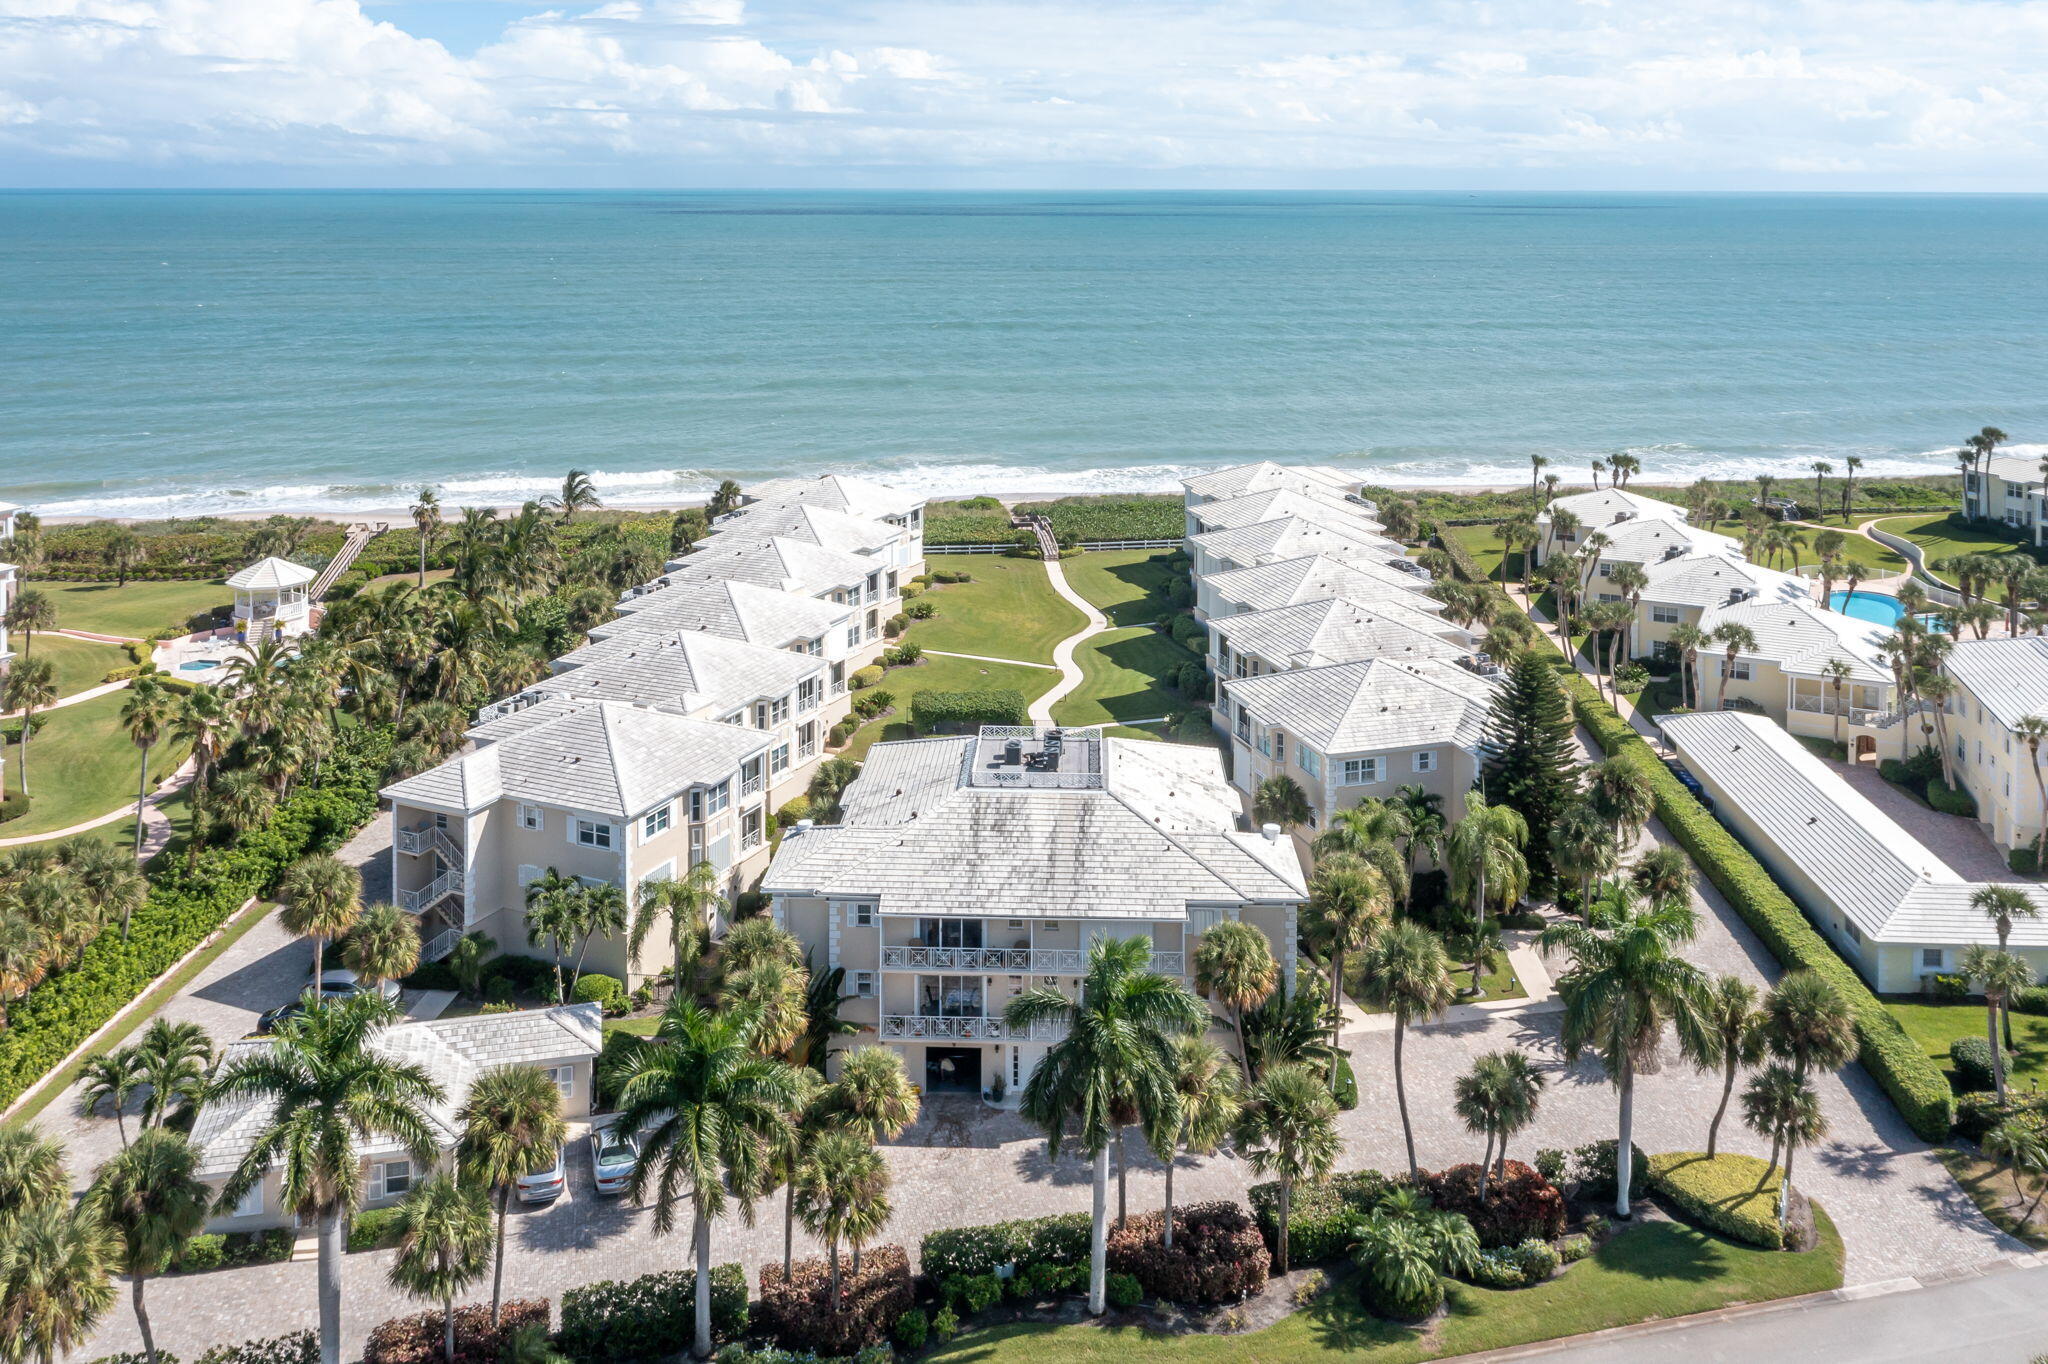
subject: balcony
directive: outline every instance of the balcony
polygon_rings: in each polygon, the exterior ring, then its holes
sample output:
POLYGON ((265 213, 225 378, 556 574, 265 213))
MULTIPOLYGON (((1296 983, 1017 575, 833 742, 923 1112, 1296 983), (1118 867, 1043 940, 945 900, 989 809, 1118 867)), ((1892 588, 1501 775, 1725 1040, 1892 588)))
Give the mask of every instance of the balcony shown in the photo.
POLYGON ((422 914, 444 899, 464 891, 464 876, 460 869, 452 869, 442 873, 426 886, 416 890, 400 889, 397 894, 399 906, 410 914, 422 914))
POLYGON ((1027 1030, 1011 1030, 1001 1017, 971 1015, 943 1016, 884 1014, 880 1021, 880 1035, 883 1039, 989 1041, 1053 1041, 1065 1036, 1065 1025, 1052 1022, 1038 1024, 1027 1030))
MULTIPOLYGON (((993 948, 898 946, 883 946, 881 966, 885 969, 922 970, 979 970, 1020 974, 1057 975, 1079 975, 1087 970, 1087 948, 993 948)), ((1181 975, 1184 971, 1184 953, 1180 951, 1154 951, 1152 968, 1166 975, 1181 975)))
POLYGON ((1883 727, 1899 718, 1899 712, 1891 709, 1861 707, 1845 703, 1838 703, 1830 697, 1794 696, 1791 707, 1798 712, 1828 716, 1841 715, 1853 725, 1883 727))

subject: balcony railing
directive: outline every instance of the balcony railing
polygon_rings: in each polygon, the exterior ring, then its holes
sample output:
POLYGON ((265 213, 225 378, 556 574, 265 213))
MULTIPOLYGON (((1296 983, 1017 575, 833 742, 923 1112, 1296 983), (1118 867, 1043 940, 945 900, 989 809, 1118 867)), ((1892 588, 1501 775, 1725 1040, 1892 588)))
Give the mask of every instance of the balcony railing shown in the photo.
POLYGON ((1792 702, 1793 710, 1805 713, 1831 716, 1840 713, 1853 724, 1871 726, 1882 726, 1897 718, 1897 712, 1891 709, 1861 707, 1850 704, 1839 704, 1827 697, 1795 696, 1792 702))
POLYGON ((428 962, 441 961, 451 953, 463 934, 461 928, 448 928, 424 944, 421 953, 421 960, 428 962))
POLYGON ((742 796, 757 794, 763 789, 764 780, 762 776, 758 774, 743 777, 740 790, 742 796))
POLYGON ((880 1021, 880 1036, 886 1039, 929 1039, 987 1041, 1056 1041, 1065 1034, 1064 1025, 1054 1022, 1041 1022, 1026 1030, 1010 1029, 1001 1017, 971 1016, 940 1016, 884 1014, 880 1021))
POLYGON ((460 850, 441 828, 431 824, 423 824, 415 827, 397 829, 394 833, 394 844, 399 852, 410 855, 418 855, 436 851, 449 863, 459 865, 464 860, 460 850))
MULTIPOLYGON (((1082 974, 1087 968, 1087 948, 988 948, 901 946, 882 947, 883 969, 982 970, 1024 974, 1082 974)), ((1156 951, 1152 957, 1153 968, 1162 974, 1179 975, 1184 972, 1184 953, 1180 951, 1156 951)))
POLYGON ((399 889, 398 902, 403 909, 412 914, 421 914, 449 896, 461 893, 464 885, 464 876, 460 869, 451 869, 438 876, 426 886, 416 890, 399 889))

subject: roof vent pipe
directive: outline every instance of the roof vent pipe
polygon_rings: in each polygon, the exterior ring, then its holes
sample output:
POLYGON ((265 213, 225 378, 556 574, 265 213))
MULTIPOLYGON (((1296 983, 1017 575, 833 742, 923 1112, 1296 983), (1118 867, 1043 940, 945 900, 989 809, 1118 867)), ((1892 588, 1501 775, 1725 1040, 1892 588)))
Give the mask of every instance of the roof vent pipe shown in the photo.
POLYGON ((800 834, 807 832, 814 827, 814 820, 807 818, 797 820, 795 827, 795 831, 800 834))
POLYGON ((1283 830, 1279 824, 1268 822, 1261 825, 1261 832, 1269 842, 1277 842, 1283 830))

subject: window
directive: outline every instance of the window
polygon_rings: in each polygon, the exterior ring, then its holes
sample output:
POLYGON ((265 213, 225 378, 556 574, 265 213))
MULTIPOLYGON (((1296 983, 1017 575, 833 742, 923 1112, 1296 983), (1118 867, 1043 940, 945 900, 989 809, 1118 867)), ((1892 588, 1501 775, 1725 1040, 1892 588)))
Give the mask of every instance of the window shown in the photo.
POLYGON ((672 826, 672 809, 671 804, 665 803, 643 816, 642 837, 643 842, 654 838, 665 832, 672 826))
POLYGON ((1652 605, 1651 610, 1651 619, 1653 623, 1664 624, 1675 624, 1680 622, 1681 614, 1677 607, 1652 605))
POLYGON ((1251 739, 1251 717, 1244 705, 1240 702, 1237 709, 1235 731, 1237 738, 1242 741, 1249 743, 1251 739))
POLYGON ((1377 783, 1383 779, 1382 763, 1379 757, 1344 760, 1343 785, 1359 785, 1377 783))
POLYGON ((817 722, 807 722, 797 728, 797 755, 799 759, 808 759, 816 753, 817 722))
POLYGON ((782 724, 788 720, 791 707, 790 698, 786 695, 775 699, 770 703, 769 712, 769 721, 771 726, 782 724))
POLYGON ((857 971, 853 973, 853 993, 860 998, 871 998, 875 996, 876 982, 875 972, 870 971, 857 971))
POLYGON ((540 807, 521 803, 518 808, 518 822, 521 829, 536 831, 542 830, 544 826, 544 816, 540 807))
POLYGON ((1318 753, 1304 746, 1299 746, 1297 750, 1296 763, 1299 768, 1313 777, 1321 778, 1322 773, 1322 758, 1318 753))
POLYGON ((1272 757, 1272 735, 1270 731, 1261 730, 1257 742, 1257 746, 1261 754, 1268 757, 1272 757))
POLYGON ((247 1217, 261 1215, 265 1210, 266 1191, 263 1182, 259 1180, 235 1205, 232 1216, 247 1217))
POLYGON ((1945 950, 1940 948, 1923 948, 1921 955, 1921 964, 1923 968, 1937 970, 1944 966, 1945 950))
POLYGON ((875 639, 879 631, 879 611, 871 609, 867 612, 865 638, 869 640, 875 639))
POLYGON ((1413 755, 1413 771, 1417 773, 1425 773, 1435 771, 1437 766, 1437 753, 1433 750, 1419 751, 1413 755))
POLYGON ((550 1068, 548 1073, 563 1098, 573 1097, 575 1090, 575 1068, 573 1064, 566 1064, 550 1068))
POLYGON ((850 925, 860 927, 871 927, 875 922, 875 905, 871 902, 858 902, 848 907, 848 917, 850 925))
POLYGON ((823 683, 821 679, 812 678, 800 683, 797 694, 799 711, 805 711, 817 708, 823 701, 823 683))
POLYGON ((758 703, 753 707, 754 727, 760 729, 767 729, 770 725, 770 713, 768 703, 758 703))
POLYGON ((610 824, 578 819, 573 821, 574 842, 582 846, 609 850, 613 845, 613 832, 610 824))
MULTIPOLYGON (((831 690, 833 694, 840 694, 846 690, 845 671, 845 661, 831 663, 831 690)), ((856 642, 850 639, 849 643, 856 642)))
POLYGON ((729 806, 731 794, 731 781, 728 779, 715 786, 705 789, 703 803, 705 816, 715 815, 725 810, 729 806))
POLYGON ((784 743, 771 750, 770 757, 770 773, 778 776, 787 770, 790 765, 790 744, 784 743))
POLYGON ((983 923, 977 919, 944 918, 920 918, 918 922, 918 935, 924 947, 981 948, 983 944, 983 923))
POLYGON ((1611 564, 1605 562, 1601 562, 1598 567, 1598 577, 1607 578, 1612 576, 1613 568, 1611 564))
POLYGON ((400 1198, 408 1192, 412 1185, 412 1166, 410 1161, 401 1160, 379 1163, 373 1166, 370 1195, 371 1200, 383 1200, 400 1198))
POLYGON ((745 795, 757 793, 762 788, 762 758, 758 756, 746 760, 741 767, 741 793, 745 795))
POLYGON ((742 848, 752 848, 759 845, 762 840, 764 826, 762 809, 758 807, 746 811, 741 815, 742 848))
POLYGON ((1749 660, 1736 660, 1732 664, 1724 657, 1721 661, 1723 674, 1732 680, 1745 681, 1752 680, 1752 666, 1749 660))
POLYGON ((861 628, 857 621, 848 627, 846 643, 850 647, 857 647, 861 642, 861 628))
POLYGON ((1284 764, 1287 756, 1285 732, 1275 731, 1272 733, 1273 755, 1276 761, 1284 764))

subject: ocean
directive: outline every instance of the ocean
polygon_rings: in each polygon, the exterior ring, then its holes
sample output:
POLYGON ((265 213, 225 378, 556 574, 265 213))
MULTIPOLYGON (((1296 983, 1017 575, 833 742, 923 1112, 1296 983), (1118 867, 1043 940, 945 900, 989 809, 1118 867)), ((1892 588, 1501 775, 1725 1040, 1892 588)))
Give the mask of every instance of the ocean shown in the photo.
POLYGON ((0 200, 0 497, 58 515, 390 508, 432 483, 450 504, 516 502, 587 468, 611 504, 700 496, 719 479, 845 469, 932 493, 1156 490, 1195 469, 1262 457, 1335 463, 1387 484, 1524 483, 1537 453, 1571 481, 1599 454, 1635 452, 1647 483, 1780 471, 1861 455, 1866 475, 1948 471, 1956 442, 1987 422, 2026 442, 2048 437, 2048 197, 1580 194, 9 192, 0 200))

